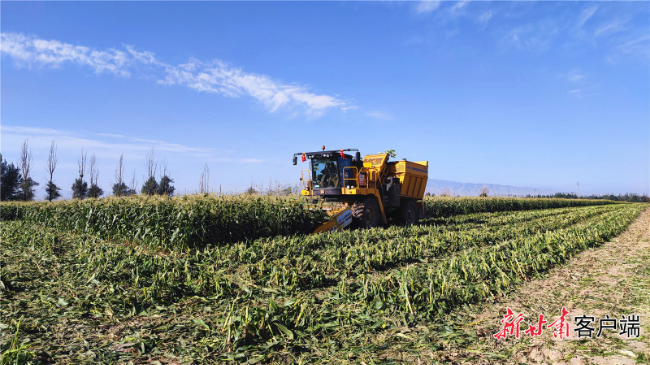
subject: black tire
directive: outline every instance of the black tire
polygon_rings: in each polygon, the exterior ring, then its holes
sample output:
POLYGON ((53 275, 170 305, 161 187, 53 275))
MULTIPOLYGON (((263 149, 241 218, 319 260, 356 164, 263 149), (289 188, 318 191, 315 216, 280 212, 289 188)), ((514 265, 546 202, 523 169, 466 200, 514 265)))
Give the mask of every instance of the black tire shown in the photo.
POLYGON ((379 225, 381 213, 379 209, 378 205, 373 198, 367 198, 362 202, 354 204, 352 208, 354 220, 357 226, 361 228, 374 228, 379 225))
POLYGON ((394 216, 396 223, 407 226, 410 226, 418 223, 419 219, 419 210, 416 203, 412 201, 408 201, 407 203, 399 207, 396 211, 394 216))

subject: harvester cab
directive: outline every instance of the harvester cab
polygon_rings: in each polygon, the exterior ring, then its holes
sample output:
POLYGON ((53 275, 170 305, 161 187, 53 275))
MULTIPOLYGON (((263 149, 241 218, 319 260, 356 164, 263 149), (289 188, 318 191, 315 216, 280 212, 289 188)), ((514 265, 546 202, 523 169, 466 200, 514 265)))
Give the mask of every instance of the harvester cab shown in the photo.
POLYGON ((303 163, 309 161, 309 168, 301 171, 302 190, 301 195, 321 199, 325 204, 320 208, 325 210, 331 219, 315 229, 314 233, 340 230, 354 223, 362 228, 373 228, 379 225, 392 223, 408 225, 416 224, 425 214, 423 198, 428 176, 428 161, 414 162, 404 160, 389 162, 389 155, 384 153, 365 156, 362 161, 360 153, 357 149, 347 149, 326 151, 323 145, 322 151, 294 153, 293 164, 297 165, 299 157, 303 163), (354 156, 348 154, 354 151, 354 156))

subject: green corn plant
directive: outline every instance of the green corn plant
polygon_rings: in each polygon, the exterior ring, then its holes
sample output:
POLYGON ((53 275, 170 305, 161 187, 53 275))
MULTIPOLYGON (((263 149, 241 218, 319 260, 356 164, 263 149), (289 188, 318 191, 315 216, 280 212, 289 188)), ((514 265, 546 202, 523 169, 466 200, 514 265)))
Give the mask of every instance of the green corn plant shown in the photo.
MULTIPOLYGON (((227 244, 215 244, 197 248, 190 245, 156 244, 152 232, 164 228, 142 228, 170 215, 152 203, 143 210, 116 200, 116 212, 132 211, 147 217, 139 223, 121 222, 119 216, 109 227, 128 224, 144 229, 136 235, 111 235, 70 223, 60 226, 47 219, 25 218, 28 214, 46 214, 23 209, 22 218, 4 222, 0 235, 4 246, 0 254, 3 264, 20 257, 26 263, 40 255, 50 261, 65 257, 70 282, 77 287, 93 286, 92 292, 75 300, 76 310, 89 313, 106 322, 120 316, 132 316, 143 310, 195 300, 208 301, 215 316, 192 321, 201 345, 218 354, 220 360, 236 360, 237 354, 272 344, 302 344, 317 339, 349 337, 353 333, 409 325, 421 320, 427 320, 465 304, 479 302, 494 295, 508 292, 519 283, 562 263, 585 248, 594 247, 624 230, 647 205, 619 204, 472 214, 430 219, 415 227, 393 227, 312 235, 292 234, 245 239, 227 244)), ((14 266, 3 265, 2 279, 20 277, 20 270, 14 266)), ((84 216, 93 218, 93 208, 114 209, 93 204, 84 216)), ((204 205, 195 213, 206 218, 204 205)))

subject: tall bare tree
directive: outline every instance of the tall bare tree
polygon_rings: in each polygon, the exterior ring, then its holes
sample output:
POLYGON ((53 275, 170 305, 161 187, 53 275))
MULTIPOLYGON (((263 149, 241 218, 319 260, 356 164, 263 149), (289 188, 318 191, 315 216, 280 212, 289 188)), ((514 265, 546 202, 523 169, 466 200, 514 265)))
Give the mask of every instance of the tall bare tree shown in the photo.
POLYGON ((83 149, 82 149, 80 157, 78 160, 78 169, 80 178, 83 181, 84 176, 86 167, 87 153, 84 152, 83 149))
POLYGON ((92 154, 90 162, 90 187, 88 191, 88 197, 94 198, 98 198, 102 196, 104 192, 98 185, 98 180, 99 170, 97 166, 96 158, 95 154, 92 154))
POLYGON ((116 184, 121 185, 123 182, 124 171, 123 160, 123 154, 121 154, 119 161, 118 167, 117 167, 115 172, 116 184))
POLYGON ((54 183, 53 179, 53 175, 55 171, 58 162, 57 151, 57 147, 53 139, 51 146, 48 157, 48 160, 46 169, 48 173, 49 177, 48 182, 46 186, 46 199, 50 202, 62 196, 59 191, 62 190, 54 183))
POLYGON ((28 146, 28 140, 26 139, 23 143, 21 149, 21 154, 20 171, 22 179, 21 186, 21 198, 26 201, 34 199, 34 186, 40 185, 30 177, 33 161, 32 154, 28 146))
POLYGON ((131 182, 131 186, 130 188, 131 194, 128 195, 134 194, 137 194, 136 187, 136 186, 138 182, 136 178, 136 174, 135 170, 134 170, 131 182))
POLYGON ((21 147, 21 163, 20 167, 23 180, 25 180, 28 178, 31 171, 33 160, 31 152, 28 147, 28 140, 26 139, 23 143, 21 147))
POLYGON ((49 181, 53 181, 53 174, 55 171, 58 162, 57 151, 57 147, 54 139, 51 144, 51 145, 48 157, 47 169, 49 176, 49 181))
POLYGON ((155 177, 156 172, 158 167, 158 165, 155 161, 154 154, 154 149, 152 148, 146 158, 147 170, 147 178, 150 178, 155 177))
POLYGON ((128 188, 124 182, 124 173, 123 156, 121 153, 118 165, 115 171, 115 176, 116 182, 113 186, 113 195, 118 196, 123 196, 127 195, 128 188))
POLYGON ((136 193, 135 191, 126 185, 124 171, 123 154, 121 154, 118 165, 116 169, 115 174, 116 183, 112 186, 113 195, 118 196, 128 196, 136 193))
POLYGON ((91 157, 90 162, 90 181, 91 187, 96 181, 96 176, 98 176, 98 170, 96 164, 96 156, 94 153, 91 157))
POLYGON ((201 193, 208 193, 209 191, 209 170, 208 165, 209 164, 205 163, 203 171, 200 178, 199 191, 201 193))
POLYGON ((79 178, 76 179, 72 186, 73 198, 81 199, 85 199, 88 194, 88 184, 84 180, 84 176, 86 168, 87 153, 85 153, 82 148, 80 157, 78 160, 78 164, 79 178))

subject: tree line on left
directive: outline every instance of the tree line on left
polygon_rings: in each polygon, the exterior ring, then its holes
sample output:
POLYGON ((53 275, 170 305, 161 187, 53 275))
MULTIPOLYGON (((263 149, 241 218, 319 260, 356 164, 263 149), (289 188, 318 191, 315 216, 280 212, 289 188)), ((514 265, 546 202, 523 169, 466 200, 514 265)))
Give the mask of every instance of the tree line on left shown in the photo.
MULTIPOLYGON (((1 168, 0 181, 0 201, 31 201, 36 198, 35 187, 41 185, 31 177, 33 162, 31 151, 28 146, 28 141, 24 140, 21 148, 20 161, 17 166, 9 162, 0 155, 1 168)), ((79 175, 75 180, 71 187, 73 199, 98 198, 104 195, 104 191, 98 184, 99 171, 95 155, 91 155, 89 171, 87 161, 87 153, 82 150, 81 155, 78 161, 79 175), (85 179, 88 171, 90 185, 85 179)), ((158 182, 155 177, 159 164, 155 162, 153 148, 147 157, 147 178, 140 191, 141 194, 150 195, 162 195, 173 196, 175 189, 174 180, 169 177, 169 171, 163 162, 161 176, 158 182)), ((56 143, 52 141, 48 157, 46 168, 49 178, 45 186, 45 199, 49 201, 55 200, 61 197, 61 188, 54 183, 54 174, 58 161, 56 143)), ((115 174, 116 181, 111 188, 114 196, 128 196, 137 194, 136 186, 135 173, 130 187, 126 183, 124 174, 123 155, 121 155, 115 174)))

